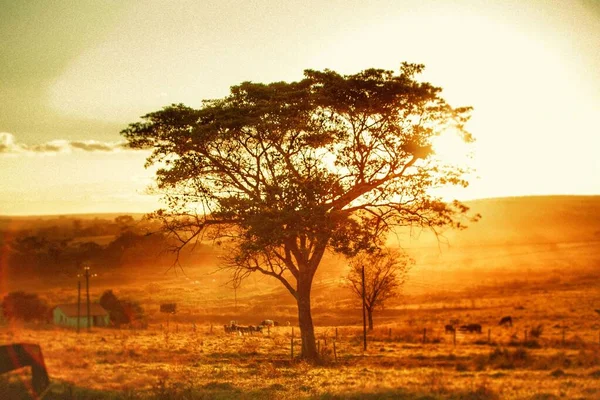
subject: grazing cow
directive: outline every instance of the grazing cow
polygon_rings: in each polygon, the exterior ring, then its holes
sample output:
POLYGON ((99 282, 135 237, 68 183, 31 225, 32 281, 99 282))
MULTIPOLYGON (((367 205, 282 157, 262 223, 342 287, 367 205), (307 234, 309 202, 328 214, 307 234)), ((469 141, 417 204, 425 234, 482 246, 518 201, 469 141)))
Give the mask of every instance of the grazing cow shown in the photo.
POLYGON ((32 373, 32 386, 34 398, 41 398, 50 383, 40 346, 36 344, 24 343, 13 344, 0 346, 0 374, 2 374, 17 369, 30 366, 32 373))
POLYGON ((252 326, 239 326, 238 329, 239 333, 243 335, 247 333, 252 334, 253 328, 252 326))
POLYGON ((445 333, 454 333, 455 331, 455 329, 453 325, 449 324, 447 325, 445 325, 445 333))
POLYGON ((482 332, 482 328, 480 324, 466 324, 468 325, 463 325, 458 329, 461 331, 465 331, 471 333, 475 332, 481 334, 482 332))
POLYGON ((511 316, 504 316, 506 317, 502 317, 499 323, 500 326, 508 326, 512 327, 512 320, 511 316))

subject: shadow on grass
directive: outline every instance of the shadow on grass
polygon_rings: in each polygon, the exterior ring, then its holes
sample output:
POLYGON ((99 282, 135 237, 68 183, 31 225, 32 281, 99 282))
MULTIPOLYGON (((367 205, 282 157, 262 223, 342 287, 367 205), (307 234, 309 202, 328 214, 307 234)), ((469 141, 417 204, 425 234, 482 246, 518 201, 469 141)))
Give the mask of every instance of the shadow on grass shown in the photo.
POLYGON ((341 395, 337 394, 325 394, 313 397, 309 399, 320 400, 499 400, 500 396, 486 387, 481 387, 475 390, 468 391, 436 393, 432 394, 423 392, 415 392, 402 389, 392 389, 384 391, 369 393, 346 393, 341 395))
MULTIPOLYGON (((140 391, 130 390, 125 392, 121 391, 103 391, 80 387, 64 382, 52 382, 50 388, 43 396, 43 400, 157 400, 204 400, 263 399, 268 400, 281 398, 281 394, 285 391, 285 387, 279 383, 255 390, 245 391, 231 383, 214 381, 197 387, 182 387, 182 385, 156 386, 150 390, 140 391)), ((21 400, 30 400, 34 398, 26 383, 17 379, 7 379, 0 376, 0 399, 21 400)))
MULTIPOLYGON (((156 386, 150 390, 142 391, 131 390, 126 392, 104 391, 78 387, 66 382, 52 382, 49 391, 43 396, 44 400, 163 400, 169 399, 178 400, 231 400, 235 399, 248 400, 294 399, 317 400, 339 400, 343 399, 356 400, 485 400, 498 400, 500 396, 486 388, 479 388, 473 391, 449 392, 429 394, 425 392, 413 392, 402 389, 393 389, 371 393, 353 392, 338 394, 327 393, 320 395, 309 395, 311 388, 292 388, 277 384, 251 390, 245 390, 229 382, 222 382, 214 381, 200 386, 185 387, 179 384, 156 386)), ((0 399, 31 400, 32 396, 25 383, 19 380, 9 380, 0 376, 0 399)))
MULTIPOLYGON (((50 386, 43 394, 43 400, 67 400, 71 399, 86 400, 114 400, 127 398, 127 394, 122 392, 101 391, 85 388, 77 387, 67 383, 62 383, 52 382, 50 386)), ((23 400, 30 400, 35 398, 33 393, 31 392, 28 384, 22 381, 0 377, 0 399, 23 400)))

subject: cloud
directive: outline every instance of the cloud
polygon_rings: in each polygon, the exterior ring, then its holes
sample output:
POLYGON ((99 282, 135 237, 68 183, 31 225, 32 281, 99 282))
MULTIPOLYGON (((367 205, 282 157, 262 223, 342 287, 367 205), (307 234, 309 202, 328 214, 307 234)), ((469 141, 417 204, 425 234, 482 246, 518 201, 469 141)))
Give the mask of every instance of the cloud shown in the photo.
POLYGON ((102 142, 94 140, 73 141, 63 140, 55 140, 44 143, 30 145, 17 142, 13 134, 6 132, 0 132, 0 154, 11 154, 34 153, 40 154, 49 153, 68 153, 73 151, 96 152, 116 152, 126 150, 133 150, 127 147, 127 142, 123 141, 109 142, 102 142))

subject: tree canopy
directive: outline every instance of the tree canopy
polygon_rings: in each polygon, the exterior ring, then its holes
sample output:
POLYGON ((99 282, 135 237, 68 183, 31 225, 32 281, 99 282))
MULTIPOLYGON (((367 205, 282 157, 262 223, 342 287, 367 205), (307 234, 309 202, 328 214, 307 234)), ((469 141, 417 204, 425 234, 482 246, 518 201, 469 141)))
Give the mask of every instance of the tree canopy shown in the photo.
POLYGON ((403 63, 398 73, 380 69, 370 69, 351 75, 342 75, 333 71, 306 70, 302 80, 295 82, 277 82, 268 84, 245 82, 232 87, 228 97, 205 101, 199 110, 178 103, 143 116, 143 121, 131 124, 122 132, 131 147, 153 149, 146 165, 157 164, 156 187, 165 194, 167 209, 155 212, 167 230, 180 241, 180 247, 202 238, 218 239, 229 247, 228 265, 239 278, 257 270, 278 279, 298 301, 304 357, 317 358, 310 308, 310 290, 315 272, 326 250, 352 255, 363 249, 381 247, 387 233, 395 226, 419 226, 436 230, 445 227, 463 227, 467 208, 459 202, 447 203, 431 195, 430 189, 444 184, 467 185, 463 169, 443 163, 433 157, 432 139, 447 130, 453 130, 467 141, 473 140, 464 127, 469 117, 470 107, 452 108, 440 95, 441 89, 414 77, 423 70, 423 65, 403 63))

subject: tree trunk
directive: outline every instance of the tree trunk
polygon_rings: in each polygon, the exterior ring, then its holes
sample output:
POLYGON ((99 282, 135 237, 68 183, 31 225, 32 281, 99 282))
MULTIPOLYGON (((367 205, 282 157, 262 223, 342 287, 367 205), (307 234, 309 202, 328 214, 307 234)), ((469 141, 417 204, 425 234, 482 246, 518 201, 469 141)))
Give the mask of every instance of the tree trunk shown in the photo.
POLYGON ((373 312, 372 308, 368 308, 367 306, 368 324, 368 330, 373 330, 373 312))
POLYGON ((319 362, 319 355, 317 351, 313 324, 311 312, 311 304, 310 299, 312 278, 307 277, 299 277, 298 283, 297 298, 299 322, 302 344, 302 358, 312 362, 319 362))

